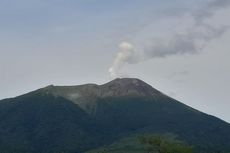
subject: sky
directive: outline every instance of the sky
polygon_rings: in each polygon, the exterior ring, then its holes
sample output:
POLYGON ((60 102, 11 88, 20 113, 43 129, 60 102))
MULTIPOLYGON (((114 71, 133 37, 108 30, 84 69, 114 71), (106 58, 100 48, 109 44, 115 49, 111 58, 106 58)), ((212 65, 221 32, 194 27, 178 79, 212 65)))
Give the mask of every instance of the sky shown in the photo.
POLYGON ((139 78, 168 95, 192 107, 230 122, 229 102, 230 80, 230 42, 230 19, 230 4, 228 0, 147 0, 44 0, 0 0, 0 99, 14 97, 51 84, 58 85, 75 85, 89 83, 103 84, 117 77, 130 77, 139 78))

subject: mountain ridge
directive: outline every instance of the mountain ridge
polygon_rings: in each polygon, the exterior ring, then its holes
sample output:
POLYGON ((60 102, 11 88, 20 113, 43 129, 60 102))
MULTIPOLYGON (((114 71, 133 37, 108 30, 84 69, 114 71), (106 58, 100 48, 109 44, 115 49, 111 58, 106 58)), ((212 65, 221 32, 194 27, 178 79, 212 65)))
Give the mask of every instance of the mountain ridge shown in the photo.
MULTIPOLYGON (((135 78, 117 78, 104 84, 99 85, 91 83, 73 86, 58 86, 50 85, 40 89, 39 89, 34 92, 40 92, 44 94, 51 94, 55 96, 55 97, 59 97, 59 96, 67 99, 77 104, 84 110, 89 113, 92 110, 88 110, 87 106, 91 104, 94 108, 95 106, 95 102, 96 100, 101 98, 118 97, 124 96, 125 97, 140 97, 151 98, 154 96, 161 95, 162 93, 143 81, 139 79, 135 78)), ((90 109, 95 109, 91 107, 90 109)))
POLYGON ((58 86, 50 85, 46 87, 40 89, 38 90, 52 91, 52 89, 57 91, 58 89, 63 90, 74 90, 78 91, 78 88, 88 89, 89 88, 94 88, 91 90, 101 90, 102 93, 98 94, 98 96, 104 96, 103 93, 109 90, 113 90, 118 96, 122 96, 117 94, 130 94, 127 92, 132 89, 136 94, 140 94, 141 92, 145 97, 147 93, 142 92, 144 91, 149 93, 147 94, 151 94, 148 92, 155 92, 156 94, 160 94, 161 92, 153 88, 153 87, 141 80, 136 78, 117 78, 113 80, 101 85, 91 83, 89 84, 85 84, 73 86, 58 86), (118 93, 118 90, 123 90, 118 93))

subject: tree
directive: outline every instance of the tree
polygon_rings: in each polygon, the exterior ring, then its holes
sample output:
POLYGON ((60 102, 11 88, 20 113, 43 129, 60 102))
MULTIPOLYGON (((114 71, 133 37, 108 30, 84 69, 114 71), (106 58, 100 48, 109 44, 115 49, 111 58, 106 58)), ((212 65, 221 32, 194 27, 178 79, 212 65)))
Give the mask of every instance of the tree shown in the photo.
POLYGON ((146 148, 147 153, 191 153, 193 152, 193 148, 190 146, 174 138, 171 138, 160 135, 154 135, 150 136, 143 136, 139 137, 139 140, 142 145, 144 145, 145 150, 146 148))

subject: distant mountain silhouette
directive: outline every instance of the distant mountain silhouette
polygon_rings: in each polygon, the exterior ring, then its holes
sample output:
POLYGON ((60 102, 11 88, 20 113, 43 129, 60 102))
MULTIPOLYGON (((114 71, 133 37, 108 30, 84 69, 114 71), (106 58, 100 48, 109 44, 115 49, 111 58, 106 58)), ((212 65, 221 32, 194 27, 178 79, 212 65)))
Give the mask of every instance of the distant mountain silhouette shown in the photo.
POLYGON ((216 151, 230 151, 230 124, 219 119, 201 112, 177 101, 160 92, 141 80, 133 78, 116 79, 103 85, 90 84, 75 86, 49 86, 14 98, 6 99, 0 101, 0 151, 4 153, 58 153, 62 152, 69 153, 81 153, 105 145, 109 145, 117 140, 133 134, 150 133, 171 133, 176 135, 188 143, 195 146, 196 150, 205 152, 216 151))

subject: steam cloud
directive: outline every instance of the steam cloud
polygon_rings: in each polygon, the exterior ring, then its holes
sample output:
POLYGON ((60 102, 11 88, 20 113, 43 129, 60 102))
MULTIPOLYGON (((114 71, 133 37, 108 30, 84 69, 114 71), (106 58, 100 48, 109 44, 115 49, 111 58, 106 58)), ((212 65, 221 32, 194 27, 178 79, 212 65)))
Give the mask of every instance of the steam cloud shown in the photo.
POLYGON ((134 57, 135 56, 134 49, 133 45, 127 42, 122 42, 119 46, 120 52, 118 52, 117 56, 114 61, 113 65, 109 70, 109 72, 112 78, 115 78, 120 76, 121 75, 120 72, 121 68, 127 63, 131 64, 132 63, 136 63, 140 62, 138 60, 136 61, 134 57))
MULTIPOLYGON (((185 15, 184 16, 184 19, 190 18, 192 22, 189 26, 185 27, 184 32, 173 32, 169 35, 162 37, 153 38, 151 39, 149 44, 145 44, 137 49, 134 45, 128 42, 122 42, 119 46, 119 51, 112 65, 109 70, 110 76, 113 78, 119 77, 123 77, 126 75, 122 71, 123 67, 129 64, 134 64, 139 63, 146 60, 156 58, 162 58, 174 55, 193 54, 199 53, 199 52, 208 42, 221 36, 225 32, 229 29, 229 26, 227 25, 216 27, 206 21, 213 17, 217 11, 228 6, 230 4, 230 0, 211 0, 203 7, 195 11, 185 15)), ((179 23, 183 18, 178 20, 179 23)))

